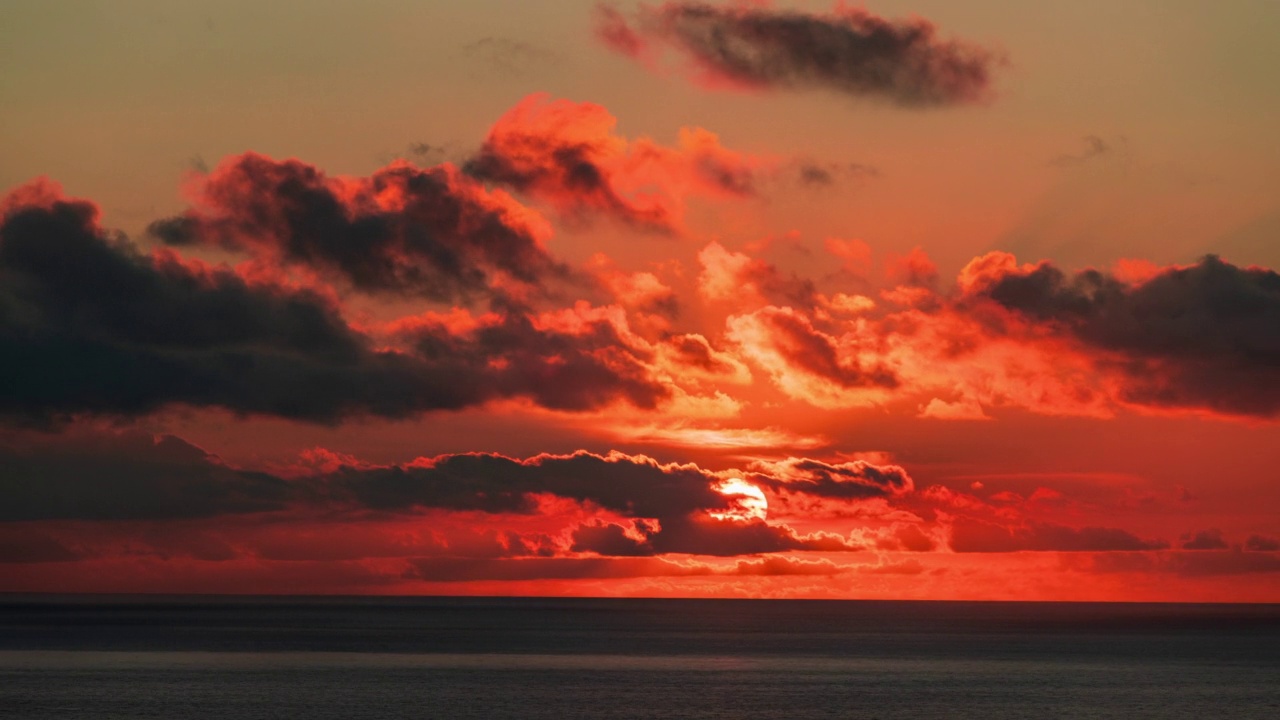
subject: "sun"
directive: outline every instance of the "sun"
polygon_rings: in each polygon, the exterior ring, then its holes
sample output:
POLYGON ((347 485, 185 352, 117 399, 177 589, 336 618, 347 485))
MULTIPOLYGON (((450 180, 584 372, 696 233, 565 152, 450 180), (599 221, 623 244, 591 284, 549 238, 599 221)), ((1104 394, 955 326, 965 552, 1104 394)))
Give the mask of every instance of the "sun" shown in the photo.
POLYGON ((767 516, 768 504, 767 500, 761 489, 740 478, 730 478, 716 485, 715 489, 733 501, 733 507, 723 512, 714 512, 709 514, 716 519, 751 520, 765 520, 767 516))

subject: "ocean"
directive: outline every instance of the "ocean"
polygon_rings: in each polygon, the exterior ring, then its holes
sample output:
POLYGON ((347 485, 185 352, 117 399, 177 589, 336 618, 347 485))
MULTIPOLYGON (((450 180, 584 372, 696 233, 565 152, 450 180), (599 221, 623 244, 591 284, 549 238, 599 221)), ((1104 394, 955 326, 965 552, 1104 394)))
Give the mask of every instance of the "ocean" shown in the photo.
POLYGON ((1142 718, 1280 718, 1280 605, 485 598, 350 598, 26 596, 0 596, 0 718, 329 719, 437 718, 604 719, 736 718, 802 720, 821 718, 909 719, 1142 718))

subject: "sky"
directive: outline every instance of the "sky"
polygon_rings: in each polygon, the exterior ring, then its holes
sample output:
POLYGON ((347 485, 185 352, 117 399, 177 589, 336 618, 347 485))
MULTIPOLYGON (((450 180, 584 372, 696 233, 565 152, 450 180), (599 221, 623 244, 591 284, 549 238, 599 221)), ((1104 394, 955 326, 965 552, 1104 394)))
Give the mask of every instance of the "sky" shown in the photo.
POLYGON ((1280 140, 1280 6, 1267 0, 1023 3, 1006 0, 879 2, 339 2, 11 1, 0 7, 0 592, 519 595, 1280 602, 1280 140))

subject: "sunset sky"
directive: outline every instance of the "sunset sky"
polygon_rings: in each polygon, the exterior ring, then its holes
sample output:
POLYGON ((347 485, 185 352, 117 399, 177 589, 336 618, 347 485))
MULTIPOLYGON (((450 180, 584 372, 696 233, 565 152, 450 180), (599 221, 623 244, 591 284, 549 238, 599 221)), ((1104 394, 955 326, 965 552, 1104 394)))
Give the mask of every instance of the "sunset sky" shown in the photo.
POLYGON ((1280 273, 1280 5, 1269 0, 1032 3, 998 0, 598 3, 591 0, 313 1, 11 0, 0 11, 0 591, 548 595, 1280 602, 1280 273))

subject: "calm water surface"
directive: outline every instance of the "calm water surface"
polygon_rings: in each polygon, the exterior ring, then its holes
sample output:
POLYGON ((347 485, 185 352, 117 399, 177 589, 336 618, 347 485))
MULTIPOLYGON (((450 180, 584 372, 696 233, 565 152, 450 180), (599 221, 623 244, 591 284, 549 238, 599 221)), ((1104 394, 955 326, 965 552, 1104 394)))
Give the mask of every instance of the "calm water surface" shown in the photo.
POLYGON ((89 598, 0 596, 0 718, 534 718, 883 718, 1280 718, 1280 606, 656 600, 506 599, 89 598))

